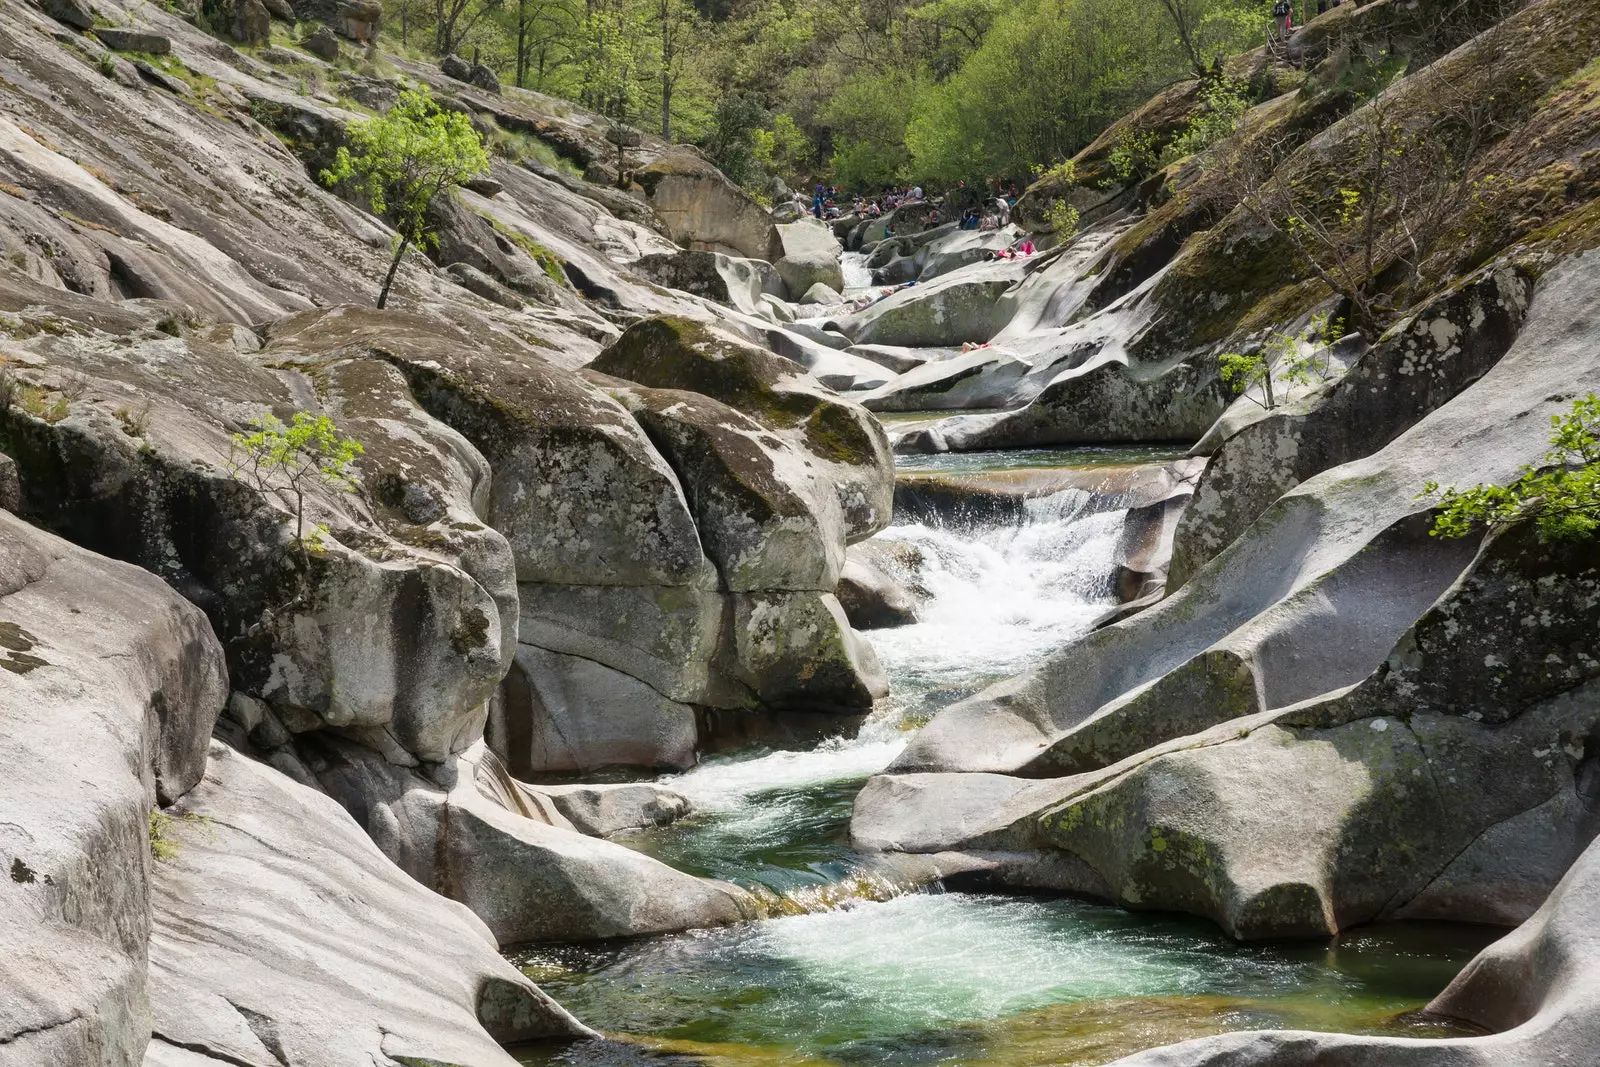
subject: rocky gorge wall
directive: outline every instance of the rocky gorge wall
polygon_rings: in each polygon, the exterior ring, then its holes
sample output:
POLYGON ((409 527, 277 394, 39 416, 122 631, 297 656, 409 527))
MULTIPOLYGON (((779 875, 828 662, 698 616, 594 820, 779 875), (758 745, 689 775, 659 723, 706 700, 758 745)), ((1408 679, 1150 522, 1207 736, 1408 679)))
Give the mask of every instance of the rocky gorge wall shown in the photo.
MULTIPOLYGON (((590 1033, 497 956, 498 943, 648 934, 754 918, 761 905, 737 887, 691 877, 597 836, 682 814, 683 800, 653 787, 528 788, 515 777, 611 768, 685 768, 716 738, 848 727, 884 692, 881 672, 833 597, 847 547, 889 522, 892 463, 878 423, 763 347, 780 326, 634 275, 627 262, 680 254, 654 204, 509 155, 441 211, 435 261, 410 257, 397 276, 394 313, 364 308, 385 265, 388 229, 313 181, 344 124, 392 101, 400 77, 430 81, 449 106, 470 109, 480 130, 581 145, 598 136, 576 121, 397 60, 363 66, 273 43, 231 47, 157 5, 95 5, 99 34, 26 4, 0 10, 0 355, 5 383, 0 428, 16 534, 4 557, 18 574, 3 603, 23 617, 8 647, 7 749, 31 769, 7 795, 7 960, 0 1063, 509 1062, 500 1042, 590 1033), (355 490, 261 491, 235 476, 233 435, 260 413, 325 415, 362 446, 355 490), (82 742, 46 751, 44 716, 81 706, 82 742), (69 805, 38 783, 89 782, 69 805), (94 617, 105 637, 70 625, 78 613, 94 617)), ((699 212, 741 194, 712 170, 699 212)), ((758 268, 715 254, 717 278, 758 278, 758 268)))
MULTIPOLYGON (((1218 382, 1216 353, 1301 322, 1328 297, 1301 283, 1238 276, 1260 243, 1237 212, 1098 189, 1103 223, 1038 260, 983 262, 984 240, 931 231, 866 250, 875 271, 915 272, 919 283, 856 311, 833 303, 841 242, 812 222, 777 223, 694 153, 641 137, 638 188, 599 186, 510 151, 437 213, 439 248, 402 264, 390 312, 365 307, 387 263, 388 227, 312 180, 348 122, 385 107, 403 79, 425 83, 500 145, 529 136, 591 166, 609 150, 597 119, 391 57, 366 64, 336 40, 331 60, 283 36, 235 48, 158 5, 101 0, 84 26, 57 1, 0 6, 0 503, 0 725, 14 769, 0 795, 0 944, 17 965, 0 978, 0 1064, 511 1062, 500 1042, 590 1033, 497 955, 498 944, 654 934, 759 917, 763 904, 738 887, 687 875, 602 837, 682 814, 684 800, 654 786, 526 785, 545 776, 685 768, 709 745, 848 730, 886 689, 838 594, 876 581, 865 569, 895 506, 891 440, 869 411, 976 409, 897 437, 904 451, 1118 440, 1200 442, 1150 488, 1124 535, 1125 611, 1039 668, 945 709, 857 800, 857 843, 994 887, 1060 890, 1211 917, 1236 937, 1318 936, 1396 915, 1528 924, 1466 972, 1439 1009, 1508 1032, 1486 1045, 1428 1044, 1421 1063, 1528 1061, 1593 1045, 1582 1018, 1594 960, 1581 931, 1596 830, 1596 561, 1592 547, 1557 550, 1517 530, 1452 544, 1429 538, 1420 482, 1502 480, 1543 452, 1547 417, 1596 382, 1593 78, 1579 77, 1596 7, 1543 0, 1447 49, 1396 23, 1388 0, 1336 16, 1382 23, 1416 59, 1518 82, 1507 130, 1476 165, 1512 177, 1517 224, 1437 270, 1440 290, 1379 337, 1347 343, 1338 378, 1257 419, 1218 382), (364 446, 354 493, 318 485, 303 502, 316 547, 298 542, 297 500, 235 478, 232 436, 262 412, 323 414, 364 446), (117 51, 116 26, 161 39, 161 53, 117 51), (1513 1010, 1493 1000, 1517 967, 1534 976, 1513 1010)), ((1311 151, 1337 151, 1351 99, 1328 100, 1350 57, 1328 36, 1305 86, 1263 102, 1252 122, 1296 124, 1311 151)), ((1372 1062, 1390 1046, 1280 1035, 1149 1054, 1157 1062, 1372 1062)))

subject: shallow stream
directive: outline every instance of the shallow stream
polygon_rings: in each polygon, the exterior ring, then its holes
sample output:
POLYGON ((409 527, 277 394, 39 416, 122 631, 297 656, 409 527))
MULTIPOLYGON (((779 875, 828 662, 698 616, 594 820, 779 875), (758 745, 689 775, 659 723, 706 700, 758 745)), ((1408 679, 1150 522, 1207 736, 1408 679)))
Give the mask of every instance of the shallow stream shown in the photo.
MULTIPOLYGON (((1111 603, 1111 561, 1123 514, 1111 499, 1069 490, 1028 502, 1021 522, 962 528, 901 524, 881 535, 917 545, 924 560, 918 578, 928 597, 917 625, 868 633, 889 674, 894 694, 851 740, 831 739, 808 751, 757 750, 713 758, 664 783, 690 797, 698 814, 672 827, 619 839, 686 871, 733 881, 764 893, 784 916, 732 928, 597 946, 541 947, 513 956, 526 972, 586 1023, 623 1041, 527 1053, 524 1062, 583 1065, 684 1060, 722 1065, 1091 1065, 1157 1044, 1233 1029, 1282 1027, 1439 1036, 1440 1025, 1407 1016, 1425 1004, 1494 933, 1455 925, 1366 929, 1333 944, 1235 945, 1201 920, 1142 914, 1077 900, 1007 897, 928 890, 905 892, 870 875, 847 838, 852 799, 864 781, 892 761, 910 732, 938 708, 1025 667, 1086 629, 1111 603)), ((1027 466, 1092 466, 1164 459, 1168 456, 1072 450, 1021 458, 941 457, 943 470, 969 474, 1027 466)))

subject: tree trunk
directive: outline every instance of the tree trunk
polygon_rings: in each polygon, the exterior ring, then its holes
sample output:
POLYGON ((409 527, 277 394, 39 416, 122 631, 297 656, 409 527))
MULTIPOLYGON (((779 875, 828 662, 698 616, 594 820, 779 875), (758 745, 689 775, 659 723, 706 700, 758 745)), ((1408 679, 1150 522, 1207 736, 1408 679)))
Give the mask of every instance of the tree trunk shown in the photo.
POLYGON ((385 308, 388 296, 399 265, 409 243, 408 239, 402 238, 389 267, 376 302, 376 308, 381 310, 385 308))
POLYGON ((672 86, 669 77, 663 72, 662 80, 661 136, 670 143, 671 139, 671 125, 670 112, 672 92, 672 86))
POLYGON ((515 83, 518 88, 526 88, 526 75, 528 67, 528 24, 526 16, 526 0, 518 0, 518 11, 516 49, 516 74, 515 83))

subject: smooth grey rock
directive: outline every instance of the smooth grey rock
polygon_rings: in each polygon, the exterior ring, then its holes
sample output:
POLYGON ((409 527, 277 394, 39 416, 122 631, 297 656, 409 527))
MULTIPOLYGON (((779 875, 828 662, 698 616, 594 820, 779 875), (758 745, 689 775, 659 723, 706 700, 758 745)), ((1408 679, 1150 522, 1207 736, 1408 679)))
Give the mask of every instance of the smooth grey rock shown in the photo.
POLYGON ((915 369, 939 357, 943 353, 900 346, 874 345, 853 345, 845 350, 848 354, 858 356, 878 364, 896 374, 902 374, 915 369))
POLYGON ((0 929, 0 1062, 10 1064, 138 1064, 149 1033, 145 959, 150 932, 149 831, 152 809, 188 794, 203 775, 209 731, 226 697, 226 673, 219 644, 204 616, 149 572, 92 554, 0 511, 0 742, 8 769, 0 782, 0 929))
MULTIPOLYGON (((911 411, 1000 407, 1011 397, 1014 386, 1030 372, 1031 366, 1012 353, 997 347, 984 347, 943 359, 926 361, 907 369, 884 385, 862 397, 862 405, 873 411, 911 411)), ((880 349, 886 346, 856 346, 857 349, 880 349)), ((863 352, 871 360, 873 355, 863 352)))
POLYGON ((692 150, 679 146, 666 151, 637 172, 634 179, 645 189, 656 213, 665 222, 674 240, 686 247, 775 262, 783 256, 783 245, 779 233, 767 211, 692 150))
POLYGON ((171 53, 171 38, 165 35, 123 28, 101 27, 94 30, 96 37, 109 48, 118 51, 146 53, 157 55, 165 55, 171 53))
POLYGON ((560 813, 580 832, 593 836, 606 836, 624 831, 666 825, 690 814, 691 806, 687 798, 666 788, 649 783, 544 785, 531 787, 549 798, 560 813))
POLYGON ((547 1037, 585 1036, 592 1033, 501 958, 489 930, 463 906, 438 896, 403 874, 337 803, 215 742, 204 781, 174 809, 176 854, 152 864, 153 924, 150 953, 151 1011, 158 1042, 203 1053, 211 1061, 333 1066, 405 1056, 432 1062, 512 1064, 499 1043, 547 1037))
POLYGON ((916 598, 904 583, 902 558, 912 546, 874 539, 851 546, 847 551, 836 594, 852 626, 861 630, 909 625, 918 620, 916 598))
POLYGON ((816 281, 804 290, 798 302, 802 304, 812 304, 830 306, 843 304, 844 300, 838 289, 822 281, 816 281))
POLYGON ((510 673, 492 705, 488 733, 493 749, 506 760, 513 775, 524 777, 555 773, 588 772, 613 766, 682 770, 696 763, 697 722, 692 708, 667 698, 635 678, 591 661, 558 654, 522 643, 510 673))
POLYGON ((367 749, 318 737, 308 757, 325 789, 360 818, 378 845, 406 872, 469 906, 502 944, 536 941, 566 941, 644 935, 725 924, 759 917, 754 897, 732 885, 689 876, 631 849, 505 807, 500 799, 513 792, 504 784, 483 781, 498 776, 482 746, 429 771, 432 777, 392 765, 367 749))
POLYGON ((945 347, 989 341, 1006 322, 997 312, 997 301, 1021 276, 1021 265, 1009 261, 980 265, 942 277, 930 283, 903 287, 863 309, 835 320, 839 329, 857 343, 913 347, 945 347))
POLYGON ((813 286, 821 284, 836 292, 844 288, 840 262, 843 249, 826 225, 813 218, 804 218, 798 221, 777 226, 784 253, 774 264, 791 297, 799 297, 803 303, 813 286))

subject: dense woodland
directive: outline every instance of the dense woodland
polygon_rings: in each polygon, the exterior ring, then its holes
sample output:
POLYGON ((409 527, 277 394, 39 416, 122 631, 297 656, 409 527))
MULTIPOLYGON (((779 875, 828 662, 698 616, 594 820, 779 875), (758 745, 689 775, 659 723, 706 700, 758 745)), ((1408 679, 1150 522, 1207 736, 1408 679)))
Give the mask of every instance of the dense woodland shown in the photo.
POLYGON ((891 183, 1022 178, 1069 157, 1117 117, 1162 87, 1265 40, 1271 6, 1256 0, 386 0, 386 36, 413 55, 458 53, 488 64, 508 83, 571 99, 625 122, 701 146, 723 170, 757 194, 769 192, 770 180, 828 179, 846 188, 873 189, 891 183))

